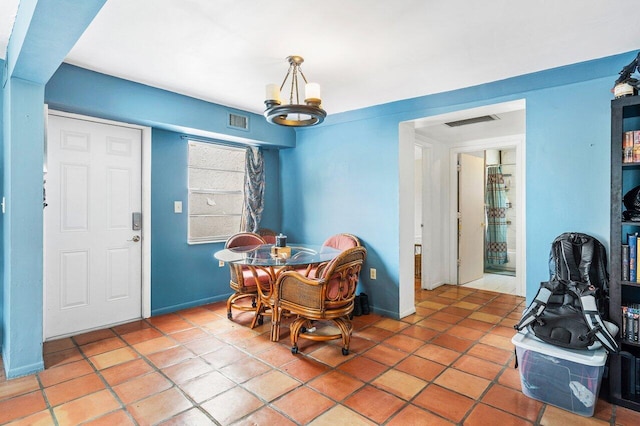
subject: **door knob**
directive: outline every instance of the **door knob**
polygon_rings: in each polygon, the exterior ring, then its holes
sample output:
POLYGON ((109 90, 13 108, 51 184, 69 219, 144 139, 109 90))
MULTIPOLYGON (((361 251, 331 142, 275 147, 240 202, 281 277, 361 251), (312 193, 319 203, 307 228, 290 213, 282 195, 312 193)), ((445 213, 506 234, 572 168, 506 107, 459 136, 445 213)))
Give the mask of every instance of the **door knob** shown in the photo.
POLYGON ((132 239, 126 241, 128 241, 139 242, 140 240, 140 236, 136 235, 134 235, 132 239))

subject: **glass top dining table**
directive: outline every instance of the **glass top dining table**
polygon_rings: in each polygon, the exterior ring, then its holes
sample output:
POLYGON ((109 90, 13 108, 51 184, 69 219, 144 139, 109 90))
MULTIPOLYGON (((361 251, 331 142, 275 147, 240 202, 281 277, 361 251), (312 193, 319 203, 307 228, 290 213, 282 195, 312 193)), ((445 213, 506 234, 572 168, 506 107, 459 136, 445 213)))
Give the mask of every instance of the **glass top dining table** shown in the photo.
MULTIPOLYGON (((258 289, 261 298, 263 293, 272 294, 275 290, 274 286, 280 274, 288 270, 306 267, 310 269, 312 265, 330 261, 337 257, 342 251, 331 247, 305 244, 288 244, 286 248, 274 248, 274 244, 265 244, 261 245, 243 246, 223 249, 214 253, 215 259, 231 264, 245 266, 254 272, 259 269, 267 273, 270 278, 270 289, 263 290, 259 284, 258 289)), ((271 328, 271 341, 279 341, 279 315, 272 315, 271 328)), ((271 305, 272 310, 278 309, 276 305, 271 305)), ((267 299, 272 299, 268 295, 267 299)))
POLYGON ((234 264, 241 265, 263 267, 274 267, 278 268, 288 266, 300 266, 325 262, 333 260, 341 251, 331 247, 317 245, 301 244, 292 244, 290 243, 286 246, 291 250, 290 254, 273 253, 274 244, 268 244, 236 247, 224 249, 216 252, 213 256, 218 260, 234 264))

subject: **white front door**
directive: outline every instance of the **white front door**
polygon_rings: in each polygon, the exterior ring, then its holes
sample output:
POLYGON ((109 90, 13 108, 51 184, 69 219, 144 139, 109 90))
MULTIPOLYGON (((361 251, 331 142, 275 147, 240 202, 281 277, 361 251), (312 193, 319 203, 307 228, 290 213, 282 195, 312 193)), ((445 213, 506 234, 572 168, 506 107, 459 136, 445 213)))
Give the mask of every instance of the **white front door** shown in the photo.
POLYGON ((459 217, 458 228, 458 284, 464 284, 482 278, 484 269, 484 187, 484 158, 466 154, 459 154, 458 205, 459 205, 458 213, 459 217))
POLYGON ((142 137, 140 129, 49 115, 47 136, 46 205, 44 212, 44 310, 44 338, 48 339, 112 325, 141 317, 141 277, 142 231, 133 229, 132 213, 141 211, 141 159, 142 137))

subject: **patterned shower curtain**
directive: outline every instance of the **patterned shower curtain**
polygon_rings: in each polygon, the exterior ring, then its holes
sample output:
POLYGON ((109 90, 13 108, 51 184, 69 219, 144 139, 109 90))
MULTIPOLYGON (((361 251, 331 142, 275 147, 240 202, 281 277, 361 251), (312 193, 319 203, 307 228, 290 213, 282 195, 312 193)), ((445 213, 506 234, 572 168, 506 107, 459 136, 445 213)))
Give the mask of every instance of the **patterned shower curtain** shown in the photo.
POLYGON ((487 223, 486 248, 485 252, 487 265, 498 265, 508 263, 507 246, 507 222, 506 218, 507 202, 504 179, 502 172, 501 166, 490 166, 487 170, 486 205, 487 223))
POLYGON ((244 185, 245 191, 245 199, 243 212, 241 229, 246 232, 255 232, 258 230, 264 206, 265 173, 264 168, 264 160, 262 151, 258 148, 247 148, 246 152, 245 171, 245 181, 244 185))

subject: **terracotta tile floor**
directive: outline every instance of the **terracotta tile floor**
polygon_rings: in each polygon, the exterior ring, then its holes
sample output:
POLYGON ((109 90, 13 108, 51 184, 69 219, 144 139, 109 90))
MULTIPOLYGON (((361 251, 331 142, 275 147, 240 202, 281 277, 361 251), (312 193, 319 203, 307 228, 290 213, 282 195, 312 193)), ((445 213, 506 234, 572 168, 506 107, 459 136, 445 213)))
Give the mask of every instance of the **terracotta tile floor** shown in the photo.
POLYGON ((293 425, 297 424, 472 425, 639 425, 640 414, 599 400, 593 418, 585 418, 526 397, 521 393, 518 371, 513 368, 512 328, 524 306, 522 297, 444 285, 433 291, 416 290, 417 314, 398 321, 371 314, 354 318, 354 333, 349 356, 343 356, 338 345, 301 341, 300 354, 293 356, 290 351, 287 326, 283 326, 280 343, 269 342, 269 322, 253 330, 248 327, 252 313, 234 313, 234 321, 227 320, 224 303, 211 304, 44 344, 46 370, 37 374, 7 381, 0 362, 0 424, 45 425, 145 425, 150 424, 180 425, 235 424, 293 425))

